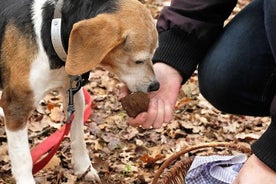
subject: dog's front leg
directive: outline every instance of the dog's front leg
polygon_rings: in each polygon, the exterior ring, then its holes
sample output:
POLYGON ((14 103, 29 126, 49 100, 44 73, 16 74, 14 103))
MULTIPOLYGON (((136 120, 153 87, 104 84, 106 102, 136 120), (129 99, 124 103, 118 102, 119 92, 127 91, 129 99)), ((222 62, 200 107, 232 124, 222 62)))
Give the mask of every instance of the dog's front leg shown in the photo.
POLYGON ((29 147, 28 138, 27 120, 33 108, 33 104, 31 100, 33 96, 29 93, 16 94, 9 91, 4 91, 1 101, 1 105, 4 111, 5 117, 4 119, 7 139, 8 141, 8 148, 11 164, 12 172, 17 184, 34 184, 35 181, 32 175, 32 169, 33 165, 29 147))
POLYGON ((27 126, 26 126, 22 129, 14 131, 9 130, 6 125, 6 133, 8 141, 9 153, 10 158, 12 167, 12 172, 17 184, 35 184, 34 177, 33 179, 32 172, 32 165, 33 167, 28 141, 28 135, 27 126))
POLYGON ((96 170, 93 167, 90 160, 84 139, 83 119, 84 109, 85 108, 83 91, 81 90, 75 94, 74 98, 75 106, 75 110, 74 119, 72 123, 70 134, 71 142, 72 156, 72 160, 75 174, 78 176, 82 176, 85 172, 85 180, 88 180, 100 183, 100 180, 96 170))

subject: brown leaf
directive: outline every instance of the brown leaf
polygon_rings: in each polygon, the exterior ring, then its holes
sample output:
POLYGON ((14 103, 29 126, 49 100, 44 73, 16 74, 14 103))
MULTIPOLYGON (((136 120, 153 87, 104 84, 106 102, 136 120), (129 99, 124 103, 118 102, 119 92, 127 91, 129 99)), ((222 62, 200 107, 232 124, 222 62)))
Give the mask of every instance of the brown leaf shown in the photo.
POLYGON ((57 122, 62 122, 65 118, 64 114, 60 108, 61 107, 53 106, 51 110, 50 117, 52 121, 57 122))
POLYGON ((176 105, 175 108, 178 109, 179 109, 184 106, 191 101, 191 99, 187 97, 180 99, 176 105))
POLYGON ((54 155, 49 162, 43 169, 48 169, 52 170, 56 168, 58 165, 59 167, 60 162, 61 162, 59 158, 56 156, 58 155, 54 155))
POLYGON ((140 159, 142 161, 147 164, 153 164, 157 161, 165 158, 165 156, 160 154, 159 154, 154 157, 149 156, 148 154, 145 154, 141 156, 140 159))

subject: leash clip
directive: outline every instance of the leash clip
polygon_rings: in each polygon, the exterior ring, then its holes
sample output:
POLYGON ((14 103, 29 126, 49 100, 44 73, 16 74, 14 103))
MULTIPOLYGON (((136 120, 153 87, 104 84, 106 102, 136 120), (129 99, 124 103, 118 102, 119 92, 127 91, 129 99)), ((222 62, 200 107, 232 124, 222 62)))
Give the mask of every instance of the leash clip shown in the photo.
POLYGON ((83 81, 82 76, 78 75, 80 76, 72 76, 70 80, 70 87, 67 92, 68 92, 69 96, 68 94, 69 100, 68 104, 67 113, 68 113, 66 123, 71 123, 71 122, 73 118, 73 113, 75 112, 74 101, 74 97, 75 93, 77 93, 80 89, 82 87, 82 83, 83 81))

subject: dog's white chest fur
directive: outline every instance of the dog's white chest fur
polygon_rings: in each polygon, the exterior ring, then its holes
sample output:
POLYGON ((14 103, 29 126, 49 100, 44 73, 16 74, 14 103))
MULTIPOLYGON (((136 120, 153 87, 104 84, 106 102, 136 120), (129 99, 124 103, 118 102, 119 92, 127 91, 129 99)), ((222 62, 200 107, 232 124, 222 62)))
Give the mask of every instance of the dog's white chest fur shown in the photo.
MULTIPOLYGON (((35 99, 35 105, 37 105, 40 100, 46 92, 55 88, 64 87, 62 88, 67 87, 64 83, 68 78, 66 73, 64 67, 55 70, 51 70, 49 64, 49 59, 42 45, 41 35, 42 21, 42 7, 44 6, 45 2, 40 0, 35 0, 32 7, 33 14, 32 15, 32 19, 34 26, 34 31, 36 36, 36 40, 38 47, 38 52, 36 57, 35 57, 31 67, 30 76, 30 83, 32 90, 33 88, 35 99)), ((52 3, 54 2, 52 1, 48 1, 52 3)))

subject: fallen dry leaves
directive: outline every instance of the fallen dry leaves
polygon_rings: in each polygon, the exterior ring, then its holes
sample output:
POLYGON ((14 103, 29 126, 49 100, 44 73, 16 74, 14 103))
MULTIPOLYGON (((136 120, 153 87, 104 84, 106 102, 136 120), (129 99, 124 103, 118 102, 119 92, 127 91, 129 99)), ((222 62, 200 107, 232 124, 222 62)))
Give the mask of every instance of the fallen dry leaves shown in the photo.
MULTIPOLYGON (((145 184, 151 182, 155 173, 162 163, 170 156, 185 146, 214 141, 237 141, 249 144, 256 140, 266 129, 270 120, 268 117, 258 117, 236 116, 222 113, 210 105, 201 95, 198 90, 197 83, 197 73, 182 87, 176 107, 175 118, 168 124, 159 129, 147 129, 130 127, 126 121, 126 115, 117 98, 121 84, 113 75, 104 70, 97 68, 91 72, 90 79, 90 83, 85 87, 90 93, 93 99, 93 113, 88 121, 85 125, 85 138, 91 159, 99 173, 102 180, 103 184, 122 184, 126 183, 141 184, 145 184)), ((61 99, 58 92, 54 91, 41 101, 41 105, 33 114, 30 119, 29 128, 30 143, 32 147, 51 134, 63 124, 59 123, 65 118, 62 112, 62 106, 61 99)), ((78 179, 73 175, 71 162, 70 141, 66 136, 58 152, 44 169, 34 176, 38 184, 51 184, 56 183, 69 184, 78 183, 82 184, 89 183, 78 179)), ((3 124, 2 122, 0 129, 0 183, 15 183, 11 177, 11 173, 6 140, 3 124)), ((163 5, 170 3, 162 0, 152 0, 143 3, 151 10, 153 16, 157 17, 163 5)), ((238 12, 247 1, 240 1, 234 12, 238 12)), ((211 151, 207 149, 191 154, 203 154, 211 151)), ((220 150, 216 150, 216 153, 223 153, 228 151, 220 150)))

